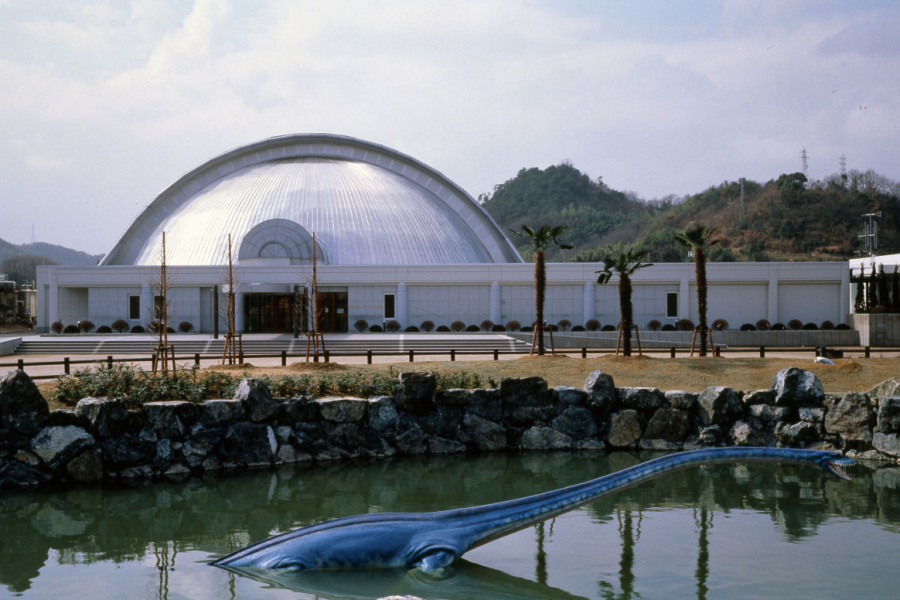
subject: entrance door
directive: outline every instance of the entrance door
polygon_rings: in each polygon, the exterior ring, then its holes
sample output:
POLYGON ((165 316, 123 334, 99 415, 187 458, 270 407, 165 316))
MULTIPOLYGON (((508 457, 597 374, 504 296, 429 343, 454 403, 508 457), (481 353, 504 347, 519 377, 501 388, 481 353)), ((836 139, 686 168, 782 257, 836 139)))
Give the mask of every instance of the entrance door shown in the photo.
POLYGON ((249 333, 286 333, 292 331, 293 317, 293 296, 289 294, 248 294, 244 296, 245 312, 245 331, 249 333))
POLYGON ((317 306, 319 314, 319 330, 324 333, 341 332, 347 332, 348 328, 348 292, 319 292, 317 296, 317 306))

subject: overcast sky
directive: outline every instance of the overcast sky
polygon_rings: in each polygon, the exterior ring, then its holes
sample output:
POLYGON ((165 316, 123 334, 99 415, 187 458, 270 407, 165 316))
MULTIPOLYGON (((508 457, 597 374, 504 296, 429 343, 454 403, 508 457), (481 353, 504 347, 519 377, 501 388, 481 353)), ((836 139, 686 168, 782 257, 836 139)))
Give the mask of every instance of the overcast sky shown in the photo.
POLYGON ((0 238, 18 244, 42 240, 101 255, 109 249, 140 211, 179 176, 227 150, 268 137, 291 133, 336 133, 378 143, 410 155, 443 173, 475 197, 514 177, 522 167, 545 167, 565 161, 614 188, 649 198, 696 193, 721 182, 745 177, 762 182, 801 169, 801 151, 806 150, 811 180, 839 172, 842 154, 848 169, 873 169, 893 179, 900 179, 900 4, 893 1, 663 1, 417 0, 395 1, 203 0, 0 1, 0 238))

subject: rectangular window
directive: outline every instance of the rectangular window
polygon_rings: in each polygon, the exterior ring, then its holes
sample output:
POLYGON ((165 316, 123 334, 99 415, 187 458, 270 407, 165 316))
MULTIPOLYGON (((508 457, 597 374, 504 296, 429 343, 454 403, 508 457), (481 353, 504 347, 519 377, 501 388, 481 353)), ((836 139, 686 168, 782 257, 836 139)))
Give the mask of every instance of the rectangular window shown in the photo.
POLYGON ((396 318, 395 294, 391 293, 384 294, 383 314, 383 318, 387 320, 394 319, 396 318))
POLYGON ((129 307, 128 316, 129 320, 140 320, 140 295, 129 295, 129 307))
POLYGON ((678 292, 666 292, 666 318, 678 318, 678 292))

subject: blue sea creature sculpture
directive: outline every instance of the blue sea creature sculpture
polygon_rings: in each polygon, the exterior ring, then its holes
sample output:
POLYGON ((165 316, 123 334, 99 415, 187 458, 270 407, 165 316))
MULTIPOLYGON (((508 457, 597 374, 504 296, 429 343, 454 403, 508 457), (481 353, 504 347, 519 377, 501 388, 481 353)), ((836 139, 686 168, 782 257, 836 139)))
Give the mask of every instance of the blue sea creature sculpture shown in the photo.
POLYGON ((287 532, 256 543, 214 561, 214 566, 263 569, 293 569, 417 568, 427 572, 435 572, 453 563, 469 550, 600 498, 672 471, 702 465, 744 462, 773 462, 816 466, 842 479, 850 479, 843 470, 856 462, 836 451, 761 447, 729 447, 693 450, 666 455, 589 481, 526 497, 479 506, 424 513, 374 513, 338 518, 287 532))

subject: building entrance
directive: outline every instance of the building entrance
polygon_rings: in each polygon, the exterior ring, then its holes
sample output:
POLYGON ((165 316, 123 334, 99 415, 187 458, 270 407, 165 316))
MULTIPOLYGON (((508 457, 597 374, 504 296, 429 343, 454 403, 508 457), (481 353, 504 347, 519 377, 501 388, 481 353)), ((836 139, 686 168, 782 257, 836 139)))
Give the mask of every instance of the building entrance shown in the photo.
MULTIPOLYGON (((297 298, 294 294, 245 294, 244 301, 245 333, 293 333, 295 309, 297 298)), ((318 292, 319 328, 322 333, 346 332, 348 327, 348 292, 318 292)), ((306 331, 309 325, 308 310, 308 296, 304 294, 298 298, 300 306, 297 315, 300 325, 300 331, 306 331)))
POLYGON ((245 294, 244 299, 245 315, 245 333, 283 333, 292 331, 293 325, 294 298, 292 294, 245 294))
POLYGON ((318 298, 319 326, 320 331, 324 333, 339 332, 348 332, 348 292, 318 292, 318 298))

